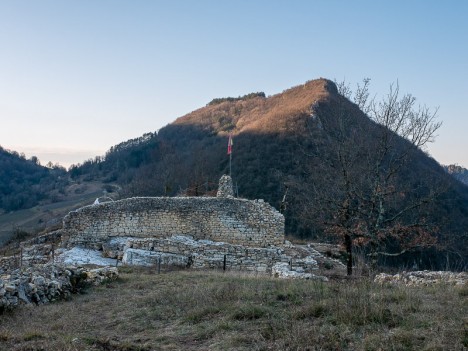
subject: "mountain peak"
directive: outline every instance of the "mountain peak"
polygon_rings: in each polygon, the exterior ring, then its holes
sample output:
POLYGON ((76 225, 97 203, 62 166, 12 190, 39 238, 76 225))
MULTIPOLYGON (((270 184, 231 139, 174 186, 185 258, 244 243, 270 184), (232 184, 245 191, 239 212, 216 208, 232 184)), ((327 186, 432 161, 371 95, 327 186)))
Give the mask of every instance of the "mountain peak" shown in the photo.
POLYGON ((206 106, 192 112, 177 119, 172 125, 178 125, 195 126, 204 130, 210 130, 216 134, 239 133, 248 131, 256 133, 281 132, 288 130, 292 124, 312 114, 314 106, 321 101, 327 100, 339 93, 336 84, 328 79, 321 78, 315 80, 311 80, 301 85, 296 86, 274 95, 267 97, 261 93, 252 93, 236 98, 217 98, 206 106))
POLYGON ((338 88, 335 82, 332 81, 324 78, 320 78, 325 82, 325 89, 331 94, 338 94, 338 88))

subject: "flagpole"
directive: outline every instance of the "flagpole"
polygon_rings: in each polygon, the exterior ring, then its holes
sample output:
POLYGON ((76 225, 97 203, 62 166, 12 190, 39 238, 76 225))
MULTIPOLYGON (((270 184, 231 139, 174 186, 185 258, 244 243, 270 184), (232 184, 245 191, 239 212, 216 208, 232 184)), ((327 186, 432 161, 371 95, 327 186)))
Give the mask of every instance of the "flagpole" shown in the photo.
POLYGON ((232 174, 231 170, 232 158, 232 143, 233 145, 232 138, 232 134, 233 133, 229 134, 228 145, 229 164, 229 175, 231 178, 232 174))

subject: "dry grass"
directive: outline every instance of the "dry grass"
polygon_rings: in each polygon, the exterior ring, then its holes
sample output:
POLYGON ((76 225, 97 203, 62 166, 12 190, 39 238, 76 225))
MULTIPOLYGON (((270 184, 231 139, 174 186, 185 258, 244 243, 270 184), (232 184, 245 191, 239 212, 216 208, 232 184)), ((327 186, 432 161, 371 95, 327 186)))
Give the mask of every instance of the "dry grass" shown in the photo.
POLYGON ((201 108, 177 119, 173 124, 176 125, 195 125, 210 128, 219 133, 225 133, 233 131, 235 135, 243 132, 262 133, 285 131, 289 130, 290 126, 298 122, 298 120, 303 120, 303 116, 311 113, 310 107, 316 102, 325 100, 331 97, 326 87, 329 83, 324 79, 317 79, 295 87, 265 99, 259 97, 250 99, 231 102, 225 102, 201 108))
POLYGON ((86 294, 77 296, 71 301, 36 307, 24 307, 0 317, 0 350, 229 350, 461 350, 468 347, 468 332, 464 318, 467 314, 467 288, 443 287, 414 288, 379 286, 364 279, 344 282, 289 281, 227 273, 183 271, 160 274, 147 270, 125 268, 119 281, 95 288, 86 294))

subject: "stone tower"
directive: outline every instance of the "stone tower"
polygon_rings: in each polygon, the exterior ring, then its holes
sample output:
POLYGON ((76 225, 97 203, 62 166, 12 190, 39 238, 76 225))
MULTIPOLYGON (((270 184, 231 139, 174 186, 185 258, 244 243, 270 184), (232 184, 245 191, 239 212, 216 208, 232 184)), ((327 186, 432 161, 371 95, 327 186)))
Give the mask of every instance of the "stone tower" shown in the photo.
POLYGON ((234 196, 232 178, 228 175, 224 175, 220 178, 219 183, 219 185, 217 195, 217 197, 233 198, 234 196))

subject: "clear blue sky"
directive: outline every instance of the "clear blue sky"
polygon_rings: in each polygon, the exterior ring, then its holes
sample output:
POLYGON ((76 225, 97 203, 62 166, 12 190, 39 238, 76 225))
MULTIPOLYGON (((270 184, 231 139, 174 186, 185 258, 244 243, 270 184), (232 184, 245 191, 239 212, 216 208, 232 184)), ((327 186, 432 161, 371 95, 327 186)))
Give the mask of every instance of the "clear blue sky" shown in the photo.
POLYGON ((440 107, 439 117, 444 123, 429 151, 441 163, 457 163, 468 166, 468 30, 468 1, 395 1, 310 1, 200 0, 194 1, 44 0, 0 1, 0 145, 30 155, 37 154, 43 164, 50 161, 68 165, 105 152, 112 145, 162 127, 176 118, 202 106, 215 97, 236 96, 259 90, 271 95, 314 78, 325 77, 355 83, 370 76, 374 92, 385 93, 390 83, 398 80, 402 91, 411 93, 429 107, 440 107))

